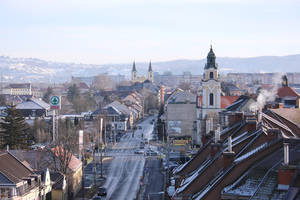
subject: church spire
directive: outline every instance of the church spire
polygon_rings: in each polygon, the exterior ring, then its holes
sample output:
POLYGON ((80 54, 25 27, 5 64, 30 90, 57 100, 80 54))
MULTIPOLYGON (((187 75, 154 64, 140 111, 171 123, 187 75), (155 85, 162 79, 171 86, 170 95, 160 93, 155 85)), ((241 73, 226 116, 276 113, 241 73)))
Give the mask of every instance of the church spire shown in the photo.
POLYGON ((148 74, 147 78, 152 84, 154 81, 154 74, 152 70, 152 68, 151 59, 149 63, 148 74))
POLYGON ((148 72, 152 72, 152 68, 151 59, 150 61, 148 71, 148 72))
POLYGON ((131 74, 131 80, 134 82, 138 81, 137 80, 137 72, 135 62, 134 60, 131 74))
POLYGON ((133 65, 132 72, 137 72, 135 64, 135 60, 134 59, 133 65))
POLYGON ((205 69, 213 68, 216 69, 218 68, 218 65, 216 63, 216 57, 212 47, 212 43, 210 46, 210 50, 207 57, 207 62, 205 66, 205 69))

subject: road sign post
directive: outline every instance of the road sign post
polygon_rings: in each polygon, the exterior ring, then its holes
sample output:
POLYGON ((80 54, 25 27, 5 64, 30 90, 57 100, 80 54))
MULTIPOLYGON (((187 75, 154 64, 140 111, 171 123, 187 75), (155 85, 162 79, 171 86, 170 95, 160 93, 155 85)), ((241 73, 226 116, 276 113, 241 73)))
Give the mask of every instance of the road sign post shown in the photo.
POLYGON ((56 130, 58 126, 57 125, 56 118, 55 114, 56 116, 56 111, 54 110, 58 110, 61 109, 61 97, 59 96, 51 96, 50 99, 50 108, 53 112, 53 142, 55 142, 56 138, 56 130))
POLYGON ((58 110, 61 109, 61 97, 59 96, 51 96, 50 99, 50 109, 54 110, 58 110))

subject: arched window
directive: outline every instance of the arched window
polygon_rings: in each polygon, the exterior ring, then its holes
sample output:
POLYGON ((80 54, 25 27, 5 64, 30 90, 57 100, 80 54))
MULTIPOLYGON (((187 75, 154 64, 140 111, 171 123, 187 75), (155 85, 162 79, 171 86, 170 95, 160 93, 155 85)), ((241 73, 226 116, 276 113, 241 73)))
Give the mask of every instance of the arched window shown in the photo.
POLYGON ((213 79, 214 77, 213 72, 210 72, 210 79, 213 79))
POLYGON ((209 98, 210 105, 213 106, 214 104, 214 97, 213 93, 210 93, 209 98))

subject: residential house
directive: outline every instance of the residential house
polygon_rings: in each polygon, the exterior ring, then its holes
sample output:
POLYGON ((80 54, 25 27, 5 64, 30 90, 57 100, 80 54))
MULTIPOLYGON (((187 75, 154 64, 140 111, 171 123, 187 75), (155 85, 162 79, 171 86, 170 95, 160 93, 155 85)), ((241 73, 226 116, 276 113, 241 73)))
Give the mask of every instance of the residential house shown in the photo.
POLYGON ((52 200, 66 200, 68 196, 67 189, 67 184, 65 176, 59 172, 50 172, 50 176, 52 184, 51 197, 52 200))
POLYGON ((50 105, 42 100, 40 99, 35 98, 31 98, 25 101, 24 101, 16 106, 16 109, 21 112, 24 117, 43 117, 48 116, 48 112, 50 111, 50 105))
POLYGON ((125 115, 128 120, 127 123, 127 127, 130 128, 133 126, 133 118, 132 113, 129 108, 125 105, 119 102, 119 101, 115 101, 111 103, 104 107, 105 108, 110 108, 108 107, 114 108, 116 109, 124 115, 125 115))
POLYGON ((202 139, 203 145, 195 156, 190 160, 177 168, 174 172, 177 189, 172 199, 194 199, 198 200, 203 199, 264 199, 266 195, 270 199, 277 199, 287 194, 290 185, 297 169, 292 163, 296 163, 300 161, 299 156, 292 156, 291 161, 291 165, 287 162, 283 162, 286 158, 283 153, 286 145, 290 146, 293 155, 299 150, 300 126, 290 119, 296 120, 300 114, 300 110, 296 109, 294 117, 286 118, 281 113, 290 111, 278 109, 273 109, 255 113, 249 113, 237 112, 229 116, 228 127, 220 131, 220 129, 212 130, 207 134, 202 135, 202 139), (264 183, 270 181, 270 185, 267 192, 264 188, 264 183), (284 178, 285 174, 289 174, 288 178, 284 178), (273 174, 278 170, 278 176, 273 174), (260 170, 259 174, 256 170, 260 170), (244 187, 239 186, 244 185, 244 187))
MULTIPOLYGON (((59 162, 55 154, 46 150, 11 150, 9 151, 16 157, 22 161, 27 161, 32 169, 38 171, 43 171, 49 168, 50 172, 59 170, 59 162)), ((82 162, 77 158, 73 155, 72 156, 68 166, 66 177, 68 185, 68 196, 71 197, 76 195, 80 189, 81 188, 82 166, 82 162)), ((62 192, 65 196, 65 191, 60 191, 61 194, 62 192)), ((65 190, 65 188, 63 185, 62 189, 65 190)))
POLYGON ((91 114, 92 118, 94 118, 94 119, 99 116, 102 116, 107 118, 106 126, 106 130, 109 131, 115 131, 122 132, 127 131, 128 125, 128 118, 121 112, 114 107, 108 107, 106 108, 98 109, 91 114))
POLYGON ((0 199, 9 199, 13 200, 22 199, 26 199, 37 200, 41 199, 40 188, 41 185, 40 180, 41 179, 40 175, 36 174, 31 168, 24 164, 12 154, 6 151, 7 152, 0 152, 0 199))
POLYGON ((299 106, 300 104, 300 94, 292 88, 290 86, 289 88, 287 76, 283 76, 282 79, 283 77, 282 83, 282 87, 278 88, 277 95, 278 96, 276 100, 278 102, 283 104, 283 107, 290 108, 300 108, 299 106))
POLYGON ((131 110, 125 105, 117 101, 115 101, 102 108, 98 109, 92 113, 92 116, 95 117, 101 115, 109 118, 107 125, 111 127, 111 131, 115 131, 120 132, 127 131, 127 129, 132 127, 133 123, 133 115, 131 110))

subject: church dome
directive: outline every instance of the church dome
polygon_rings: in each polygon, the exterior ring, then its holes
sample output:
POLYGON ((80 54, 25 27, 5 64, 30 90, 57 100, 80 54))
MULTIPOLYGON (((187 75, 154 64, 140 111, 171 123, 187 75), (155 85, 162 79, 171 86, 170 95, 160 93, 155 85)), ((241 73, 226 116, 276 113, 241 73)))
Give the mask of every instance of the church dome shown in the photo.
POLYGON ((205 69, 213 68, 216 69, 218 68, 218 66, 216 62, 216 57, 214 51, 213 53, 212 45, 210 49, 210 50, 207 56, 207 63, 205 65, 205 69))

